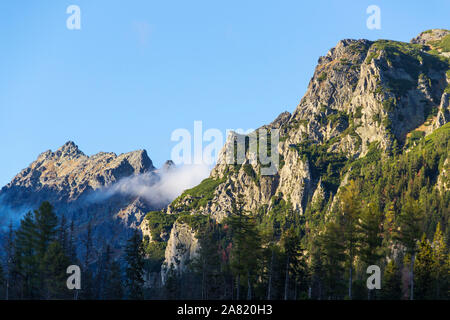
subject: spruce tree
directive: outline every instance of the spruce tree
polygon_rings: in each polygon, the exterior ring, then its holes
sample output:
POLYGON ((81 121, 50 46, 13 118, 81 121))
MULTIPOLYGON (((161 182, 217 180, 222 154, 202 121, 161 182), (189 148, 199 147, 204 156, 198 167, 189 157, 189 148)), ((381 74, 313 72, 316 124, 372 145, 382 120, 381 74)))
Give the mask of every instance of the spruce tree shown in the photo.
POLYGON ((448 299, 448 292, 446 292, 446 288, 449 288, 450 283, 449 281, 450 279, 448 265, 448 256, 446 243, 441 229, 441 225, 442 224, 438 223, 434 236, 432 245, 433 253, 433 265, 434 287, 435 287, 434 296, 437 299, 448 299))
POLYGON ((343 228, 344 245, 348 256, 347 262, 349 270, 348 293, 349 298, 352 299, 353 266, 354 260, 356 254, 358 237, 357 228, 357 223, 360 212, 360 204, 358 187, 352 179, 345 187, 341 195, 342 213, 340 218, 343 228))
POLYGON ((410 300, 414 300, 414 264, 417 247, 417 243, 422 231, 422 226, 423 216, 417 202, 410 195, 406 195, 406 199, 399 217, 399 224, 398 228, 394 234, 394 239, 401 242, 406 249, 407 254, 411 255, 410 266, 410 277, 409 275, 410 283, 409 285, 410 289, 410 300))
POLYGON ((123 294, 122 275, 118 261, 113 261, 110 266, 105 286, 104 294, 103 298, 107 300, 118 300, 123 299, 123 294))
POLYGON ((430 243, 427 239, 425 234, 423 234, 417 253, 416 261, 414 267, 415 286, 414 289, 415 297, 418 299, 431 299, 433 292, 433 255, 432 248, 430 243))
POLYGON ((144 253, 142 241, 141 237, 137 230, 135 230, 133 235, 128 241, 125 252, 127 265, 126 272, 127 280, 128 298, 134 300, 143 299, 144 297, 143 289, 144 281, 143 275, 144 267, 144 253))
POLYGON ((220 280, 221 263, 220 262, 218 234, 215 229, 216 229, 215 222, 210 221, 204 229, 200 231, 198 236, 199 242, 199 249, 198 254, 192 263, 194 271, 198 274, 201 280, 201 297, 203 301, 211 298, 218 297, 219 286, 223 285, 220 280))
POLYGON ((5 299, 6 293, 6 282, 5 277, 1 263, 0 264, 0 300, 1 300, 5 299))
POLYGON ((15 263, 14 251, 15 249, 15 233, 13 229, 12 221, 10 221, 7 234, 3 244, 4 248, 5 256, 5 268, 4 272, 5 282, 5 299, 8 300, 10 299, 11 290, 13 286, 13 275, 15 263))
POLYGON ((281 241, 283 247, 285 256, 285 272, 284 295, 284 300, 289 300, 289 290, 291 279, 291 275, 294 280, 296 288, 297 286, 297 280, 304 280, 306 273, 306 269, 302 259, 303 255, 303 249, 302 249, 299 235, 295 232, 293 226, 284 232, 281 241))
POLYGON ((17 287, 18 292, 16 297, 23 299, 29 299, 38 298, 37 289, 37 282, 39 262, 36 257, 36 226, 34 222, 34 217, 32 213, 28 212, 21 221, 18 229, 16 232, 15 250, 14 255, 15 264, 13 272, 17 275, 18 280, 17 287))
POLYGON ((59 299, 68 298, 70 293, 66 285, 67 276, 66 272, 67 268, 70 264, 69 258, 66 256, 61 244, 57 240, 51 243, 46 251, 42 260, 42 265, 46 266, 46 267, 43 273, 43 299, 59 299))
MULTIPOLYGON (((362 211, 357 223, 358 241, 358 254, 361 261, 366 268, 371 265, 376 265, 382 256, 381 248, 382 242, 382 225, 383 217, 377 205, 373 203, 369 203, 362 211)), ((369 290, 368 297, 370 299, 372 290, 369 290)))
POLYGON ((83 299, 90 300, 94 298, 94 285, 93 274, 91 269, 91 265, 93 258, 93 249, 92 228, 92 224, 90 220, 87 227, 86 235, 83 240, 84 254, 83 260, 82 275, 82 283, 83 283, 81 291, 81 298, 83 299))
POLYGON ((34 214, 36 241, 35 245, 36 249, 36 259, 38 260, 39 266, 38 276, 36 280, 40 297, 41 296, 46 297, 48 292, 45 292, 45 283, 44 285, 46 271, 48 270, 48 266, 45 264, 44 259, 46 253, 51 243, 57 239, 57 233, 58 219, 55 213, 54 213, 52 205, 48 202, 43 202, 38 209, 34 211, 34 214))
POLYGON ((112 256, 113 254, 111 249, 109 245, 107 245, 106 250, 103 257, 102 267, 99 268, 99 279, 98 285, 102 287, 102 289, 99 293, 99 298, 109 300, 119 300, 123 298, 123 294, 122 277, 120 266, 118 262, 114 260, 112 256))
POLYGON ((43 202, 39 208, 39 209, 34 212, 35 227, 36 237, 36 252, 39 259, 42 259, 46 251, 50 244, 56 239, 58 220, 56 214, 54 213, 52 205, 48 202, 43 202))
POLYGON ((342 292, 343 283, 342 282, 342 276, 344 273, 343 263, 347 257, 345 253, 345 243, 342 234, 342 229, 340 225, 332 221, 327 224, 323 233, 317 238, 320 244, 321 264, 321 268, 323 268, 324 276, 324 282, 328 298, 333 299, 339 298, 342 292))
POLYGON ((242 197, 238 196, 238 202, 233 204, 233 210, 232 214, 228 219, 226 223, 230 226, 232 238, 231 263, 231 268, 236 280, 236 295, 237 299, 241 299, 240 289, 242 284, 247 285, 247 298, 250 299, 252 295, 252 287, 256 277, 256 271, 259 263, 260 255, 261 241, 260 236, 256 228, 256 223, 254 217, 244 211, 242 197))
POLYGON ((388 300, 399 300, 401 297, 401 277, 400 272, 394 260, 391 260, 386 266, 383 277, 382 281, 381 290, 381 299, 388 300))

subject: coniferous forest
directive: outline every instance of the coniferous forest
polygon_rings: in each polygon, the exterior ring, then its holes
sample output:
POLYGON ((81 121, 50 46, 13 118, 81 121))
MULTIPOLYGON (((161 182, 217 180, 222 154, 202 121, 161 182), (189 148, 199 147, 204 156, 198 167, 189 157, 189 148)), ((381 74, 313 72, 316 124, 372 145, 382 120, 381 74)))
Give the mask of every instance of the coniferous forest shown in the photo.
MULTIPOLYGON (((449 124, 420 140, 407 152, 394 148, 388 154, 373 146, 367 156, 345 165, 353 167, 348 181, 340 196, 340 202, 330 202, 324 197, 311 201, 304 215, 295 214, 290 205, 281 199, 269 211, 249 212, 245 211, 242 197, 238 197, 233 205, 232 213, 220 223, 204 215, 168 214, 156 211, 149 213, 146 218, 153 235, 151 241, 136 231, 123 248, 123 255, 115 258, 107 245, 100 254, 94 250, 90 227, 82 240, 74 241, 75 226, 62 215, 57 216, 51 204, 43 202, 38 209, 25 215, 16 230, 10 225, 3 242, 4 251, 0 272, 0 298, 5 299, 245 299, 251 300, 342 299, 396 300, 401 299, 449 299, 449 230, 448 226, 450 194, 433 187, 448 154, 449 124), (172 228, 174 222, 185 223, 195 230, 200 249, 197 255, 188 262, 186 270, 181 274, 172 268, 167 268, 164 282, 151 280, 160 276, 166 243, 157 235, 172 228), (81 290, 67 290, 68 265, 79 265, 82 271, 81 290), (366 270, 369 265, 379 265, 381 274, 381 288, 369 290, 366 284, 368 276, 366 270)), ((326 165, 325 179, 332 179, 336 173, 326 165)), ((327 155, 318 153, 315 157, 317 163, 327 162, 327 155)))

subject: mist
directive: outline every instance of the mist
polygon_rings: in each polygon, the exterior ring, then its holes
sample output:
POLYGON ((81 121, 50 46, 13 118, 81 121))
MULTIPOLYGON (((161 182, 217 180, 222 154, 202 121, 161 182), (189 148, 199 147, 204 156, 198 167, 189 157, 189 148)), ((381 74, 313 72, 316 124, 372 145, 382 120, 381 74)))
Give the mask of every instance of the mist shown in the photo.
POLYGON ((7 205, 3 202, 3 196, 0 196, 0 232, 4 232, 8 229, 10 224, 12 223, 13 228, 17 228, 20 224, 21 220, 26 213, 36 208, 34 208, 25 205, 17 208, 12 208, 11 206, 7 205))
POLYGON ((197 185, 203 180, 209 176, 211 168, 206 165, 185 165, 181 167, 173 167, 167 170, 162 169, 155 171, 128 177, 122 179, 110 186, 100 189, 91 196, 91 201, 102 201, 116 195, 120 195, 138 197, 145 199, 151 205, 157 207, 162 207, 167 205, 180 195, 185 190, 193 187, 197 185))

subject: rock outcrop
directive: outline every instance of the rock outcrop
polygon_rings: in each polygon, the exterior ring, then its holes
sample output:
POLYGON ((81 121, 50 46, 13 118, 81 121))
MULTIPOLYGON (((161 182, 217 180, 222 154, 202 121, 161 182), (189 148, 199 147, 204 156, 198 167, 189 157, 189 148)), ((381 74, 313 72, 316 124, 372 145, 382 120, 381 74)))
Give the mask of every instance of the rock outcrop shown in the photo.
POLYGON ((189 225, 175 222, 172 228, 165 252, 165 261, 162 267, 161 273, 162 277, 162 282, 165 283, 167 276, 170 271, 174 272, 174 275, 179 276, 190 262, 196 257, 199 246, 198 240, 195 236, 195 233, 189 225))

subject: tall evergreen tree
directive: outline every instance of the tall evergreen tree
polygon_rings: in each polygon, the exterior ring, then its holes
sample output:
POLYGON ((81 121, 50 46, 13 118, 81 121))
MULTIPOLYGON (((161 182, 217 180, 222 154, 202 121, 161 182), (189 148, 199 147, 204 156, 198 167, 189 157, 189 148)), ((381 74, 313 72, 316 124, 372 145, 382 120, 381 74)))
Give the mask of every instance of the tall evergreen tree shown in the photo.
POLYGON ((15 261, 14 253, 15 247, 15 233, 14 233, 12 221, 10 222, 7 233, 3 243, 4 247, 5 257, 5 299, 8 300, 10 299, 10 290, 13 284, 13 276, 15 261))
POLYGON ((126 272, 127 280, 128 298, 134 300, 143 299, 144 297, 143 289, 144 281, 143 275, 144 269, 144 253, 142 241, 141 237, 137 230, 135 230, 134 234, 128 241, 125 252, 127 265, 126 272))
POLYGON ((291 280, 291 276, 295 281, 295 288, 297 288, 297 281, 305 279, 306 274, 306 270, 305 265, 303 261, 303 249, 302 249, 299 235, 295 231, 293 226, 286 230, 282 237, 281 242, 284 249, 285 259, 285 272, 284 295, 284 300, 289 300, 289 289, 291 280))
POLYGON ((221 268, 221 263, 219 251, 219 245, 218 233, 214 222, 210 220, 206 227, 201 231, 200 231, 198 236, 200 249, 196 258, 193 262, 193 267, 195 271, 201 278, 201 299, 206 300, 212 298, 219 298, 219 291, 220 287, 224 285, 222 282, 222 277, 220 276, 221 268))
POLYGON ((358 238, 357 227, 357 223, 360 212, 360 204, 358 187, 352 179, 344 188, 341 195, 342 211, 341 221, 343 228, 344 243, 348 258, 347 262, 349 270, 348 295, 351 300, 352 298, 353 267, 354 259, 356 254, 358 238))
POLYGON ((5 299, 6 291, 6 283, 5 276, 4 274, 2 265, 0 263, 0 300, 1 300, 5 299))
POLYGON ((329 222, 324 231, 319 237, 319 241, 321 250, 321 260, 323 271, 325 275, 325 286, 326 284, 328 298, 337 300, 342 292, 342 276, 344 272, 343 263, 347 257, 345 254, 345 244, 342 235, 342 230, 339 224, 335 222, 329 222))
POLYGON ((449 267, 447 262, 448 260, 448 256, 446 243, 441 229, 441 225, 442 224, 438 223, 434 236, 432 245, 433 251, 433 267, 434 285, 435 289, 434 296, 437 299, 449 299, 448 292, 446 292, 446 288, 449 288, 450 284, 449 267))
POLYGON ((67 275, 66 272, 67 268, 70 264, 69 258, 66 256, 61 244, 57 240, 51 243, 46 251, 42 260, 42 264, 46 266, 46 268, 43 273, 43 294, 42 298, 47 299, 58 299, 69 298, 70 294, 66 286, 67 275))
MULTIPOLYGON (((382 256, 381 248, 382 244, 382 225, 383 217, 377 205, 372 202, 363 209, 357 222, 358 244, 358 254, 361 261, 365 267, 372 265, 376 265, 382 256)), ((370 299, 372 290, 369 290, 368 297, 370 299)))
POLYGON ((35 233, 36 243, 35 242, 36 252, 36 256, 39 266, 37 281, 39 296, 47 297, 47 292, 45 292, 45 286, 44 282, 48 267, 45 263, 45 256, 51 243, 57 239, 57 235, 58 219, 51 204, 45 201, 40 206, 38 210, 34 210, 35 233))
POLYGON ((124 293, 123 294, 122 275, 118 261, 113 261, 110 266, 106 281, 105 287, 104 294, 103 298, 107 300, 118 300, 123 299, 124 293))
POLYGON ((261 241, 260 236, 256 228, 256 223, 254 217, 244 211, 242 197, 238 197, 238 202, 233 204, 233 210, 232 215, 228 218, 227 223, 230 227, 232 236, 231 265, 232 271, 235 276, 236 282, 236 295, 237 299, 241 299, 240 289, 242 284, 247 285, 247 299, 251 299, 252 295, 252 288, 256 275, 255 273, 257 269, 260 257, 260 243, 261 241))
POLYGON ((44 202, 40 205, 39 209, 34 212, 35 227, 36 239, 36 252, 39 259, 42 259, 46 251, 49 246, 56 238, 57 231, 58 219, 55 213, 54 213, 52 205, 48 202, 44 202))
POLYGON ((89 221, 86 234, 84 240, 83 238, 84 255, 83 259, 82 278, 83 285, 81 291, 81 295, 82 299, 90 300, 94 298, 94 286, 93 273, 91 269, 91 264, 93 260, 93 248, 92 229, 92 225, 91 221, 89 221))
POLYGON ((415 291, 415 297, 418 299, 428 299, 432 298, 433 292, 433 255, 432 248, 430 243, 427 239, 425 233, 423 235, 418 248, 416 261, 414 267, 414 271, 415 281, 416 285, 414 289, 415 291))
POLYGON ((36 280, 38 275, 37 274, 39 264, 36 258, 36 227, 34 221, 34 217, 32 213, 28 212, 21 221, 18 230, 16 231, 15 252, 15 261, 14 272, 17 276, 17 280, 18 298, 25 299, 32 299, 38 297, 36 280))
POLYGON ((411 196, 407 195, 402 211, 399 217, 399 226, 394 235, 394 239, 400 241, 406 249, 407 253, 411 256, 410 267, 410 300, 414 300, 414 264, 417 247, 417 243, 422 231, 422 226, 423 216, 417 202, 411 196))
POLYGON ((396 300, 400 299, 401 295, 401 277, 400 272, 394 260, 391 260, 386 266, 383 277, 382 284, 381 294, 381 298, 385 300, 396 300))

